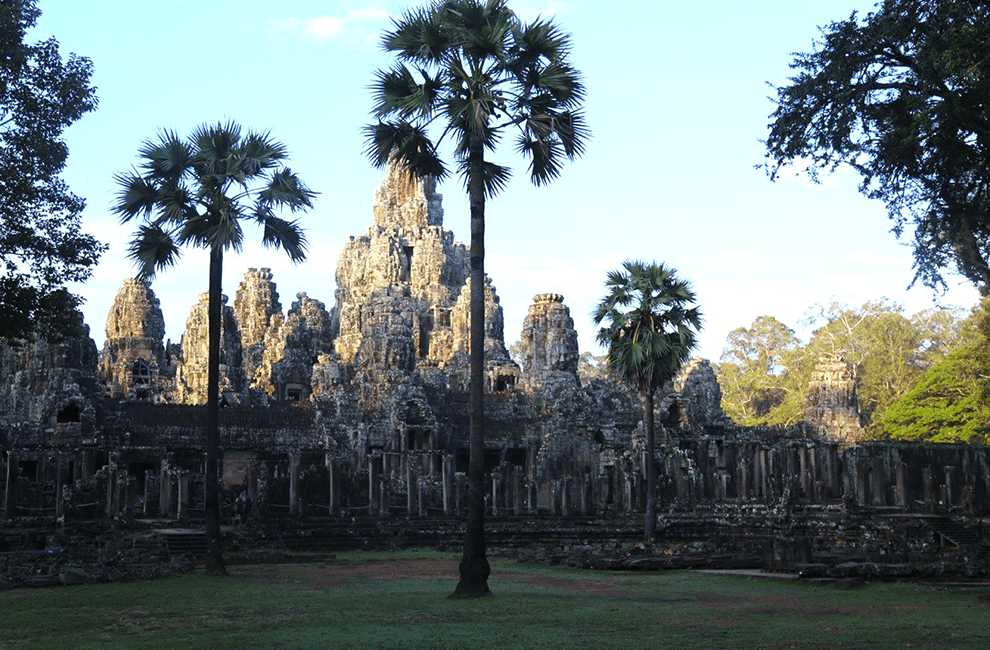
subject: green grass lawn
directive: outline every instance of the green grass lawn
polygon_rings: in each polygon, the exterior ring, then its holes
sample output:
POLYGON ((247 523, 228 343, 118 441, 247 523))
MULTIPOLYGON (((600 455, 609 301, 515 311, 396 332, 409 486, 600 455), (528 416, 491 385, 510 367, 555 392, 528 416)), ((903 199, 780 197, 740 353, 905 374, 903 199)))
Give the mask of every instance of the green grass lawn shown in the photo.
POLYGON ((536 566, 505 559, 493 559, 492 597, 471 601, 446 600, 456 581, 456 558, 449 554, 411 551, 385 554, 341 554, 334 560, 313 563, 232 566, 228 578, 211 578, 195 574, 138 583, 16 590, 0 593, 0 648, 179 648, 475 648, 990 648, 990 589, 937 588, 906 583, 876 583, 853 589, 761 577, 745 577, 683 572, 621 574, 536 566))

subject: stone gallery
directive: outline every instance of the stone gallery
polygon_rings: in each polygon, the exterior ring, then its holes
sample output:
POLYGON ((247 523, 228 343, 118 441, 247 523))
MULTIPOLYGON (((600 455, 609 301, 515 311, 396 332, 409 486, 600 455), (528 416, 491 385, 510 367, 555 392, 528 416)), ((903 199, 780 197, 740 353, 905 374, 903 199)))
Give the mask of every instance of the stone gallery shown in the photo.
MULTIPOLYGON (((374 223, 365 235, 351 238, 339 256, 333 308, 300 292, 285 312, 271 271, 248 268, 231 302, 224 298, 221 350, 221 419, 224 521, 249 528, 270 521, 455 521, 466 502, 468 454, 468 250, 443 228, 443 208, 433 182, 417 180, 392 165, 374 196, 374 223)), ((806 401, 806 422, 793 428, 767 430, 738 427, 723 414, 716 375, 706 360, 692 360, 657 402, 660 533, 669 540, 717 540, 767 549, 763 566, 790 569, 847 552, 886 566, 907 562, 930 567, 951 555, 963 571, 982 566, 990 522, 990 458, 984 446, 861 441, 854 372, 840 356, 821 359, 806 401)), ((162 307, 148 283, 125 279, 108 316, 102 353, 88 336, 53 345, 41 342, 0 345, 0 500, 7 532, 28 520, 133 522, 194 519, 202 513, 207 349, 207 295, 191 309, 180 344, 165 342, 162 307)), ((645 484, 641 406, 637 395, 614 381, 579 379, 577 334, 562 295, 537 294, 524 322, 516 361, 506 351, 502 312, 494 285, 485 286, 485 459, 488 517, 545 523, 546 539, 569 518, 618 523, 641 517, 645 484)))

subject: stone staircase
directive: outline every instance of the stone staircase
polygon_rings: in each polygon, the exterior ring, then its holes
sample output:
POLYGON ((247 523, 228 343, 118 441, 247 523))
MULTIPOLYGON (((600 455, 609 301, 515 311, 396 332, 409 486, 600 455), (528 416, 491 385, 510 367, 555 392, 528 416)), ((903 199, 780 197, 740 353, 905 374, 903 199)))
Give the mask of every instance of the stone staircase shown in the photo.
POLYGON ((205 531, 200 529, 179 528, 159 529, 156 532, 163 542, 170 556, 185 554, 201 557, 206 555, 206 540, 205 531))
POLYGON ((980 535, 978 530, 965 526, 949 517, 932 515, 923 517, 922 520, 926 526, 934 532, 936 540, 941 542, 943 546, 952 546, 958 548, 972 546, 978 546, 984 542, 980 535))

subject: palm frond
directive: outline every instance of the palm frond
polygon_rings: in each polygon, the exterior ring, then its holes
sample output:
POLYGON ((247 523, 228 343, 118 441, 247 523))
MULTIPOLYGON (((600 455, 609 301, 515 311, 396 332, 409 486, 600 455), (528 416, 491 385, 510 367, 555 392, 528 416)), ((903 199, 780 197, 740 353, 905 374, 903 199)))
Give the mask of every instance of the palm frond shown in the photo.
MULTIPOLYGON (((511 177, 511 170, 507 167, 501 166, 489 161, 483 161, 482 174, 485 193, 485 197, 489 199, 494 197, 505 188, 511 177)), ((459 172, 466 191, 469 187, 468 160, 462 157, 459 161, 459 172)))
POLYGON ((149 178, 168 183, 178 183, 182 177, 188 170, 192 160, 192 152, 186 143, 181 140, 173 131, 164 130, 159 135, 157 140, 144 142, 139 149, 138 154, 143 159, 142 168, 146 171, 149 178))
POLYGON ((279 248, 284 249, 294 264, 305 260, 308 244, 304 233, 297 221, 287 221, 276 217, 267 211, 263 210, 256 215, 257 220, 264 226, 263 243, 266 247, 279 248))
POLYGON ((430 176, 439 180, 446 177, 448 172, 436 152, 434 145, 423 129, 405 122, 381 122, 364 127, 366 146, 365 153, 376 167, 383 167, 393 156, 401 160, 416 175, 422 177, 430 176))
POLYGON ((387 51, 395 52, 399 59, 428 65, 437 63, 443 60, 450 48, 450 41, 448 31, 441 22, 434 7, 426 6, 410 10, 399 19, 393 21, 394 30, 384 33, 381 46, 387 51))
POLYGON ((556 138, 563 147, 569 160, 585 153, 586 143, 591 134, 583 114, 566 111, 558 111, 552 108, 534 109, 533 103, 528 103, 526 111, 520 112, 519 124, 522 132, 534 138, 556 138))
POLYGON ((243 171, 247 178, 252 178, 258 175, 261 171, 273 168, 288 157, 288 150, 283 144, 273 139, 269 132, 261 132, 249 131, 245 137, 241 140, 238 152, 241 158, 243 171))
POLYGON ((409 69, 401 64, 390 70, 377 72, 371 88, 376 101, 374 113, 379 119, 394 116, 407 121, 413 117, 428 120, 436 109, 442 86, 441 80, 436 76, 431 77, 427 69, 419 69, 419 81, 409 69))
POLYGON ((139 278, 150 279, 160 270, 164 270, 175 265, 181 255, 181 251, 170 232, 157 225, 141 225, 135 237, 128 246, 127 257, 132 260, 135 264, 139 278))
POLYGON ((451 29, 451 39, 459 50, 470 60, 479 61, 490 59, 501 61, 507 58, 510 45, 510 36, 519 24, 515 15, 504 0, 449 0, 441 4, 440 12, 445 22, 451 29))
POLYGON ((205 232, 207 248, 217 248, 239 252, 242 250, 244 237, 241 220, 247 217, 243 207, 238 203, 229 205, 217 215, 210 215, 210 223, 205 232))
POLYGON ((531 181, 537 186, 542 186, 557 178, 562 170, 561 160, 562 148, 558 141, 552 136, 542 138, 530 137, 524 134, 519 137, 517 142, 516 151, 525 157, 530 157, 530 163, 529 168, 531 181))
POLYGON ((121 223, 125 223, 140 215, 149 215, 156 207, 159 197, 158 189, 154 182, 134 172, 114 174, 114 181, 123 188, 119 193, 117 201, 112 205, 111 210, 119 216, 121 223))
POLYGON ((523 67, 536 65, 543 61, 557 61, 566 58, 570 51, 570 39, 552 20, 538 19, 533 22, 519 28, 513 32, 513 59, 516 63, 514 67, 518 69, 523 67))
POLYGON ((292 212, 312 207, 312 200, 316 197, 317 193, 309 189, 301 179, 287 167, 284 167, 272 175, 267 185, 259 192, 256 202, 257 208, 287 208, 292 212))

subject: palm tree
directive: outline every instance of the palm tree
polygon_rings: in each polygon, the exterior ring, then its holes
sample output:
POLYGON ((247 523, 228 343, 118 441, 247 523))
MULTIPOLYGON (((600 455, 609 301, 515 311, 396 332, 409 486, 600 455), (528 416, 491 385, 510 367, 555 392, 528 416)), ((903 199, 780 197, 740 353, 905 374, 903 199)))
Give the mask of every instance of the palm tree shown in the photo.
POLYGON ((210 250, 208 323, 209 337, 207 405, 205 504, 207 547, 207 573, 222 574, 226 572, 220 545, 219 444, 219 362, 223 251, 230 249, 240 251, 243 240, 242 220, 252 220, 262 227, 264 245, 283 249, 294 263, 305 259, 306 239, 297 221, 286 221, 275 214, 284 209, 294 212, 311 207, 315 195, 284 163, 288 150, 268 134, 250 131, 242 135, 240 126, 230 123, 198 126, 186 141, 170 131, 163 131, 156 139, 146 141, 139 150, 140 168, 114 176, 121 188, 113 211, 126 223, 138 216, 143 220, 129 248, 129 257, 135 262, 140 277, 149 278, 176 263, 185 244, 210 250))
POLYGON ((656 392, 675 377, 697 342, 697 333, 701 328, 701 315, 697 307, 691 306, 695 301, 695 295, 688 282, 677 279, 675 269, 656 264, 646 264, 640 261, 625 261, 622 270, 609 271, 605 285, 608 292, 592 314, 596 325, 606 324, 597 333, 597 340, 608 348, 608 365, 610 370, 635 387, 644 397, 644 423, 646 431, 646 461, 647 483, 645 526, 645 540, 652 541, 656 531, 657 492, 656 487, 654 403, 656 392))
POLYGON ((489 592, 487 581, 490 569, 485 553, 484 531, 483 390, 484 352, 484 252, 485 203, 507 185, 511 170, 486 159, 486 152, 493 152, 507 130, 518 131, 514 149, 530 160, 529 175, 535 186, 546 184, 559 176, 564 158, 571 159, 582 154, 589 132, 580 111, 585 93, 578 73, 568 62, 570 39, 551 20, 539 19, 524 25, 503 0, 436 0, 427 6, 409 10, 382 38, 383 47, 398 58, 393 68, 378 71, 372 85, 377 123, 366 127, 367 154, 378 168, 394 157, 417 176, 443 179, 449 172, 436 147, 449 136, 456 165, 469 196, 471 227, 470 260, 470 447, 468 508, 464 553, 460 566, 460 579, 452 597, 477 597, 489 592), (435 142, 428 133, 432 127, 441 132, 435 142))

